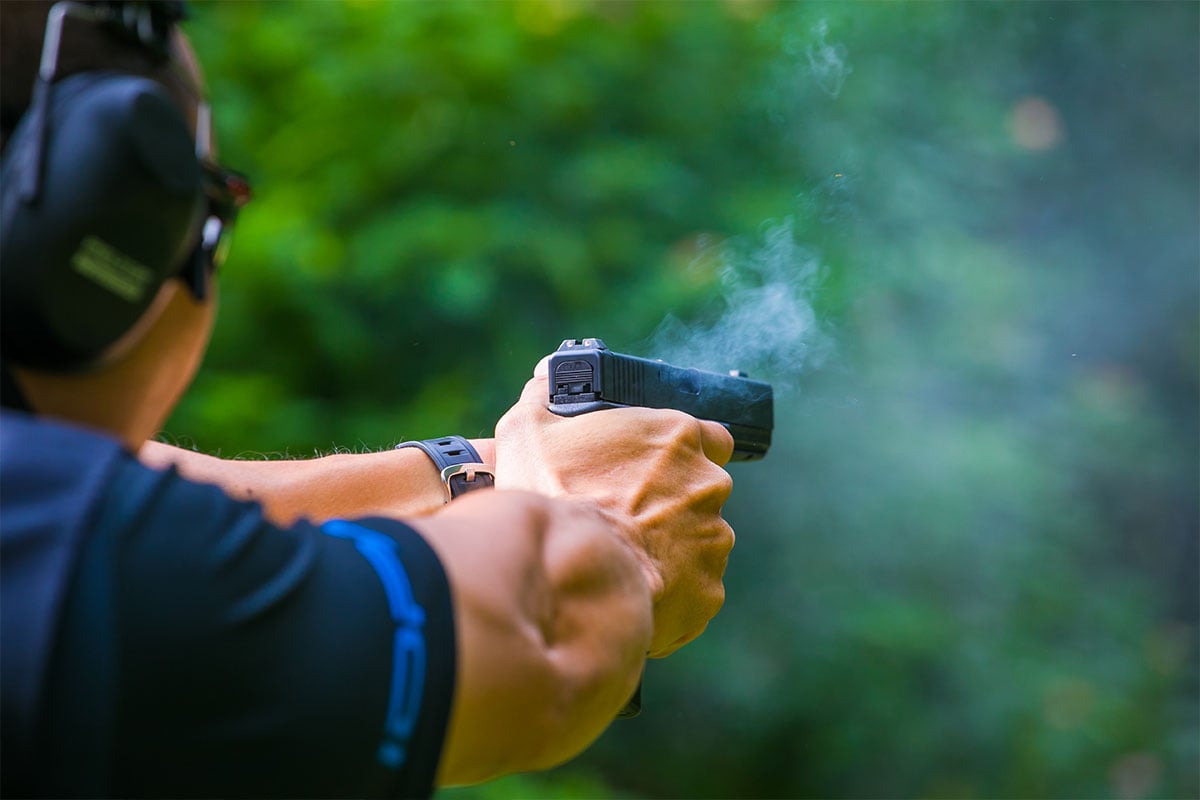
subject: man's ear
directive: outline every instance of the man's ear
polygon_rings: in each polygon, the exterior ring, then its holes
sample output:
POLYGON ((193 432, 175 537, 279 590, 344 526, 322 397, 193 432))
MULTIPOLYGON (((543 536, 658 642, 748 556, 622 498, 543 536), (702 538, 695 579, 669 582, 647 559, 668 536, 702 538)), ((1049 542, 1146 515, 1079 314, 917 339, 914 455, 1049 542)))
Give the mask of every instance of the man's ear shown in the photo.
POLYGON ((25 116, 10 140, 0 170, 3 185, 0 206, 5 235, 0 243, 0 331, 5 359, 38 369, 73 370, 96 365, 141 324, 163 284, 193 252, 206 206, 202 172, 196 158, 193 138, 180 110, 161 85, 149 79, 111 73, 81 73, 47 87, 38 107, 25 116), (46 129, 36 124, 42 113, 49 119, 46 129))

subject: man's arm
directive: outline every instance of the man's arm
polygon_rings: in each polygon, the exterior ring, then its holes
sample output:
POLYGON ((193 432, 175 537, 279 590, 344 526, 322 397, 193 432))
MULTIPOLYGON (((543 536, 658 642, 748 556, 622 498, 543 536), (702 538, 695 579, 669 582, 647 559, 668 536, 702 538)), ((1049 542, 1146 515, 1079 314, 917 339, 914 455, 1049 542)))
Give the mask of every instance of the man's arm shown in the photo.
MULTIPOLYGON (((332 455, 314 459, 260 461, 223 459, 150 440, 139 451, 140 461, 153 468, 176 467, 186 479, 218 486, 235 499, 259 501, 272 523, 285 526, 304 516, 318 523, 333 518, 375 516, 402 518, 430 513, 444 506, 444 493, 438 472, 429 457, 416 448, 368 453, 332 455)), ((472 441, 484 462, 494 463, 494 448, 491 438, 472 441)))
POLYGON ((468 494, 437 514, 410 521, 438 554, 449 579, 460 658, 455 699, 438 777, 441 785, 477 782, 512 772, 549 768, 579 753, 604 730, 635 689, 645 656, 665 656, 700 634, 724 601, 722 577, 734 537, 719 511, 732 486, 722 466, 733 452, 732 437, 719 424, 702 422, 675 411, 620 409, 566 420, 545 409, 546 378, 541 373, 527 384, 521 400, 497 425, 497 491, 468 494))
POLYGON ((438 772, 438 785, 475 783, 515 772, 550 768, 578 754, 605 729, 636 687, 653 631, 651 592, 637 555, 613 522, 587 504, 551 499, 527 492, 496 491, 467 494, 440 513, 411 522, 438 554, 450 583, 458 645, 458 671, 452 712, 438 772))
MULTIPOLYGON (((541 368, 516 405, 499 421, 496 442, 475 443, 484 459, 496 455, 497 490, 469 494, 431 514, 407 519, 437 553, 450 583, 458 657, 455 696, 438 775, 439 785, 481 782, 507 773, 548 768, 577 754, 601 733, 634 691, 645 656, 663 657, 699 635, 724 601, 722 577, 734 536, 719 512, 732 487, 724 466, 733 451, 732 437, 718 424, 698 421, 680 412, 636 408, 620 409, 568 419, 546 410, 546 376, 541 368)), ((169 457, 188 477, 216 482, 237 494, 240 480, 276 515, 315 506, 314 518, 366 515, 375 482, 396 479, 385 491, 406 492, 393 458, 418 457, 410 466, 442 502, 435 470, 422 452, 411 450, 293 462, 228 462, 185 456, 186 463, 173 461, 174 453, 151 445, 149 459, 169 457), (359 513, 332 511, 341 504, 359 513)))

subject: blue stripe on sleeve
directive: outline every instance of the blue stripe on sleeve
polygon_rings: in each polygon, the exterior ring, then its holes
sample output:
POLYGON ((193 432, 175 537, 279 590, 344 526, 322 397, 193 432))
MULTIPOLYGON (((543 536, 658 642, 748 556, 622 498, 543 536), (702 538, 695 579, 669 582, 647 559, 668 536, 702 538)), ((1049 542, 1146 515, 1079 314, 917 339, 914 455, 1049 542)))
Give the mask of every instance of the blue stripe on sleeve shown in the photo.
POLYGON ((376 572, 383 586, 392 619, 396 626, 393 636, 393 655, 392 674, 384 735, 376 756, 385 767, 395 770, 402 767, 407 757, 407 748, 416 724, 424 691, 427 654, 424 631, 425 611, 416 601, 408 575, 400 558, 397 544, 388 536, 372 529, 344 520, 331 520, 320 528, 327 535, 351 541, 376 572))

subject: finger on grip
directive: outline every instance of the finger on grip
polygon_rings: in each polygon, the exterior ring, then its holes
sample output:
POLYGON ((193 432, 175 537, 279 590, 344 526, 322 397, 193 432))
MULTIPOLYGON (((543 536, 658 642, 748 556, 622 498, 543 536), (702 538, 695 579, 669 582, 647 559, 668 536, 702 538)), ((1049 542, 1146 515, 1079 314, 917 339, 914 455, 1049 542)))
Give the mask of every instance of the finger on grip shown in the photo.
POLYGON ((704 454, 711 461, 723 467, 730 461, 734 451, 734 440, 732 434, 720 423, 700 419, 701 433, 701 443, 704 454))

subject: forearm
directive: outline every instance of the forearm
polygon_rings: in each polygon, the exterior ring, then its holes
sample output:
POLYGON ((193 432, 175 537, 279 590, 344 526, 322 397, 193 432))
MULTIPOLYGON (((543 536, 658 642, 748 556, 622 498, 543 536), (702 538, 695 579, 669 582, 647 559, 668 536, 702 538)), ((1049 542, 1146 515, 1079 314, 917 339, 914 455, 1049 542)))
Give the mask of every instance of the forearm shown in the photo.
POLYGON ((587 506, 526 493, 497 491, 468 495, 442 512, 413 522, 439 555, 450 581, 459 647, 457 684, 454 707, 438 776, 439 785, 473 783, 513 772, 548 768, 578 754, 608 726, 636 686, 652 634, 651 598, 642 566, 614 524, 587 506))
MULTIPOLYGON (((303 516, 320 522, 327 519, 370 516, 405 517, 429 513, 442 507, 444 494, 436 468, 423 452, 415 448, 356 454, 337 454, 314 459, 258 461, 222 459, 152 441, 142 447, 139 456, 143 463, 156 468, 176 467, 183 476, 194 481, 218 485, 234 498, 259 502, 275 524, 286 525, 303 516)), ((489 458, 489 442, 477 442, 482 457, 489 458)))

